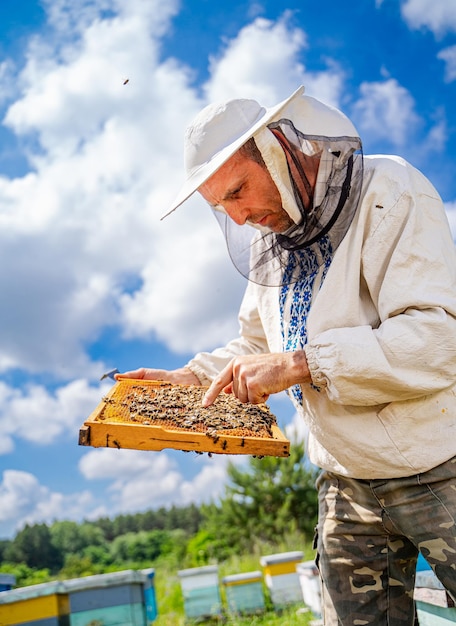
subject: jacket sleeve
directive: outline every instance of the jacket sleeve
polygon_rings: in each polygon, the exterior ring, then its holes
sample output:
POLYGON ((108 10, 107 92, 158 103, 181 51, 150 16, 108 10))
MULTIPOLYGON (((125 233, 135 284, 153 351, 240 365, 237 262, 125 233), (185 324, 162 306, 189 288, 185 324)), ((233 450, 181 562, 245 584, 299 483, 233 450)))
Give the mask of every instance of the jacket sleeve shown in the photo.
POLYGON ((243 355, 264 353, 269 351, 263 327, 256 304, 253 284, 248 283, 239 312, 240 333, 238 338, 234 339, 223 347, 218 348, 211 352, 202 352, 197 354, 187 363, 187 367, 193 371, 203 385, 209 384, 228 363, 236 356, 243 355))
POLYGON ((437 392, 454 385, 456 378, 456 252, 442 202, 432 186, 419 172, 408 166, 409 185, 412 191, 403 190, 375 224, 366 234, 361 257, 361 274, 372 301, 378 312, 378 324, 328 329, 317 335, 305 349, 313 382, 320 389, 325 388, 330 400, 343 405, 374 405, 416 398, 437 392))

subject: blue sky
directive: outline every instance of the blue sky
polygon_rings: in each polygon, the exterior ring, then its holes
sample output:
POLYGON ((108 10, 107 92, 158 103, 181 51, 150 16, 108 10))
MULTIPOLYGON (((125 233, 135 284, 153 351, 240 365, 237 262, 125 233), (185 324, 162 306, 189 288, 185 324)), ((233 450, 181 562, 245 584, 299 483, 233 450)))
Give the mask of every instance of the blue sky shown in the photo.
MULTIPOLYGON (((70 519, 79 520, 218 498, 225 484, 227 457, 195 456, 174 451, 145 452, 78 447, 78 430, 110 385, 99 381, 101 374, 112 366, 124 370, 143 365, 171 368, 181 366, 195 351, 212 349, 238 333, 236 316, 245 281, 230 264, 217 223, 196 197, 164 221, 160 221, 182 178, 182 135, 187 122, 209 101, 250 96, 271 107, 304 83, 307 93, 339 107, 352 118, 362 137, 366 153, 397 153, 429 176, 444 200, 452 231, 456 235, 456 4, 447 0, 358 0, 349 4, 334 0, 318 3, 305 0, 255 2, 194 0, 1 0, 0 13, 0 287, 0 537, 10 537, 26 523, 70 519)), ((270 402, 283 430, 304 432, 282 394, 270 402)))

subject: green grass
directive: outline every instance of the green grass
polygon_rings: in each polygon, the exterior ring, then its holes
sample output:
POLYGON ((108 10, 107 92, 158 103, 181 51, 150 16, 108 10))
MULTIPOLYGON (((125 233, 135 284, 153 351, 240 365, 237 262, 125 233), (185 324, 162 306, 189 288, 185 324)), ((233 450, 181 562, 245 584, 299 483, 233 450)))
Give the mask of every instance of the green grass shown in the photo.
MULTIPOLYGON (((230 615, 227 610, 227 604, 223 586, 220 585, 221 598, 225 613, 222 618, 204 622, 205 626, 310 626, 319 622, 313 613, 305 607, 304 603, 284 608, 281 610, 275 609, 270 601, 266 587, 264 589, 266 608, 262 614, 243 616, 230 615)), ((155 585, 159 615, 153 626, 193 626, 199 622, 186 619, 180 582, 175 568, 167 566, 165 562, 156 567, 155 585)), ((218 564, 220 581, 227 575, 261 570, 259 562, 259 554, 231 557, 228 561, 218 564)), ((313 553, 308 546, 304 551, 304 560, 312 559, 313 553)), ((294 549, 288 546, 283 546, 284 551, 294 549)), ((203 624, 200 620, 199 624, 203 624)))
MULTIPOLYGON (((268 610, 260 615, 253 615, 242 617, 230 616, 228 615, 222 619, 205 622, 206 625, 215 626, 217 625, 222 626, 310 626, 312 622, 318 623, 316 619, 310 611, 306 611, 304 607, 293 607, 279 612, 272 610, 268 610)), ((158 619, 154 622, 154 626, 192 626, 198 622, 186 620, 184 615, 180 615, 176 613, 169 613, 164 615, 159 615, 158 619)))

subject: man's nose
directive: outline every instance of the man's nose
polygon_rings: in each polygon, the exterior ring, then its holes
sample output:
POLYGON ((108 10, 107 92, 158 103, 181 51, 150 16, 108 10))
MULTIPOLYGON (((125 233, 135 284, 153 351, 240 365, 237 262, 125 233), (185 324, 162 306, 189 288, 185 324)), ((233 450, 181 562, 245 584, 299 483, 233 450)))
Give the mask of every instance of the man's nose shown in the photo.
POLYGON ((238 203, 234 204, 230 204, 230 206, 225 207, 225 210, 228 215, 235 223, 239 225, 243 225, 247 222, 250 212, 247 207, 243 207, 238 203))

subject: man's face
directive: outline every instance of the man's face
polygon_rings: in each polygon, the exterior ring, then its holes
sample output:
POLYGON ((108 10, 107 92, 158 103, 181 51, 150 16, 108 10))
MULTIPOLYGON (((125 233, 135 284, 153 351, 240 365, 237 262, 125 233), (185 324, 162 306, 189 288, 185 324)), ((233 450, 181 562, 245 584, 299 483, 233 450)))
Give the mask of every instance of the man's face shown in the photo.
POLYGON ((236 152, 208 181, 201 186, 198 190, 206 201, 214 208, 222 207, 231 219, 238 224, 243 226, 246 222, 266 228, 277 233, 282 233, 289 229, 294 223, 283 208, 280 194, 267 169, 256 162, 236 152))

